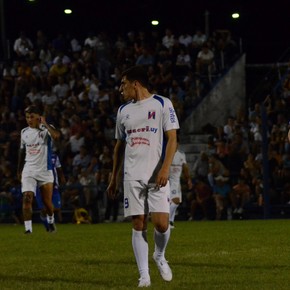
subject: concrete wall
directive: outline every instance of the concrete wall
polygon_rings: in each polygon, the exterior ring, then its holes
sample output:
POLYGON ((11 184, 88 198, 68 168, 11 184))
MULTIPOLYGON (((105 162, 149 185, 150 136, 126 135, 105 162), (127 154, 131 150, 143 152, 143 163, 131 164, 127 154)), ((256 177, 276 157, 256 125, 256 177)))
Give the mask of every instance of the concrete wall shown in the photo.
POLYGON ((245 53, 229 70, 213 88, 210 92, 201 102, 198 106, 187 118, 181 125, 181 130, 184 134, 197 133, 201 132, 201 128, 205 125, 209 123, 215 126, 224 125, 226 122, 229 115, 236 116, 238 111, 241 107, 245 108, 246 93, 245 78, 245 53))

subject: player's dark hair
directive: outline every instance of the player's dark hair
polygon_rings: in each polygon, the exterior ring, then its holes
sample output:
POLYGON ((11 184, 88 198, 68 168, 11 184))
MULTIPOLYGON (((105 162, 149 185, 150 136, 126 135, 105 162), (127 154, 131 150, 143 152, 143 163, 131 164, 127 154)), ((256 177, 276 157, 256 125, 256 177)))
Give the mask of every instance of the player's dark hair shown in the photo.
POLYGON ((25 113, 29 113, 29 114, 33 113, 41 115, 42 114, 42 110, 37 106, 33 105, 28 106, 25 110, 25 113))
POLYGON ((143 87, 148 88, 149 84, 147 71, 143 66, 139 65, 138 66, 134 66, 127 69, 122 73, 122 77, 126 77, 130 82, 135 81, 136 81, 140 82, 143 87))

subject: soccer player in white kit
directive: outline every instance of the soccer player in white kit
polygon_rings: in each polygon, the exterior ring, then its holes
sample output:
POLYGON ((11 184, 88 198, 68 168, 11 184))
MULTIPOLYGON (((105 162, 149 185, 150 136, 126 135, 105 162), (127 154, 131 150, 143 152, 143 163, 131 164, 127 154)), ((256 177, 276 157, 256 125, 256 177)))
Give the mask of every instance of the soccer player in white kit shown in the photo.
POLYGON ((60 136, 60 132, 46 122, 45 117, 41 116, 41 111, 37 106, 31 105, 25 109, 25 116, 28 126, 21 131, 21 137, 19 154, 18 175, 21 176, 21 188, 23 195, 23 214, 25 230, 25 233, 29 234, 32 233, 32 210, 33 196, 35 195, 37 186, 39 186, 43 203, 46 209, 49 232, 55 232, 56 228, 54 222, 53 206, 52 202, 53 184, 54 179, 53 174, 51 161, 52 145, 52 139, 57 140, 60 136))
POLYGON ((184 175, 184 178, 187 182, 187 186, 190 191, 192 188, 192 180, 191 180, 189 168, 186 160, 186 156, 184 152, 182 151, 177 147, 170 169, 169 179, 170 187, 170 213, 169 217, 170 227, 174 229, 174 223, 176 211, 179 205, 182 201, 182 195, 180 179, 182 174, 184 175))
POLYGON ((109 197, 114 198, 117 191, 119 174, 124 160, 123 178, 124 192, 124 215, 132 217, 132 245, 140 276, 138 287, 149 287, 151 284, 148 261, 147 219, 150 212, 151 220, 154 226, 154 237, 155 247, 153 258, 156 263, 162 278, 166 281, 172 281, 172 272, 165 258, 165 250, 170 236, 169 217, 169 198, 170 192, 168 179, 170 167, 176 150, 176 130, 179 129, 179 124, 171 101, 167 98, 157 95, 151 94, 148 89, 148 78, 146 70, 140 66, 134 66, 123 72, 119 90, 127 103, 120 107, 117 114, 116 129, 115 135, 117 140, 114 150, 113 168, 109 185, 107 191, 109 197))

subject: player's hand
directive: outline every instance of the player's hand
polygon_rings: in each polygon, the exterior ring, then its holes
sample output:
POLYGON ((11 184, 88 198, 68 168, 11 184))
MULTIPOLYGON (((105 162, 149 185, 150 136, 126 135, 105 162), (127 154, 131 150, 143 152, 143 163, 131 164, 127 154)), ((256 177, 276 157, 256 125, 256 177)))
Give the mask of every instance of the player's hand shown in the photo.
POLYGON ((161 169, 158 174, 156 180, 156 188, 160 188, 166 186, 166 185, 168 181, 169 176, 169 172, 165 170, 163 170, 161 169))
POLYGON ((40 123, 44 125, 45 126, 47 126, 47 124, 46 120, 44 116, 40 116, 40 123))
POLYGON ((106 193, 110 199, 115 199, 118 195, 117 188, 117 184, 113 179, 109 184, 106 190, 106 193))

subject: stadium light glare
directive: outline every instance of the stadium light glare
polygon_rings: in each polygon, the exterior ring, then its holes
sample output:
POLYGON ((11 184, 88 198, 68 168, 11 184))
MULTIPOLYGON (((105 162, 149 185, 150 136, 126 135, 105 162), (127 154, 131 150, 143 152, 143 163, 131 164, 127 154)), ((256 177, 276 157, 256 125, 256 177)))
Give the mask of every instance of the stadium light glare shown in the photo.
POLYGON ((66 9, 65 8, 64 13, 68 15, 71 14, 72 14, 72 10, 70 9, 66 9))
POLYGON ((233 19, 238 19, 240 17, 239 13, 233 13, 232 16, 233 19))
POLYGON ((151 23, 154 27, 155 26, 159 25, 159 21, 157 20, 152 20, 151 23))

